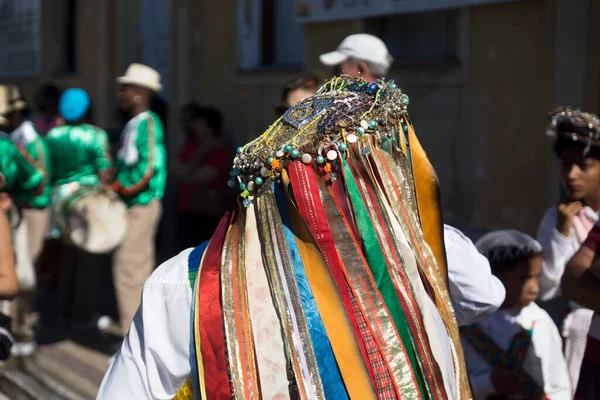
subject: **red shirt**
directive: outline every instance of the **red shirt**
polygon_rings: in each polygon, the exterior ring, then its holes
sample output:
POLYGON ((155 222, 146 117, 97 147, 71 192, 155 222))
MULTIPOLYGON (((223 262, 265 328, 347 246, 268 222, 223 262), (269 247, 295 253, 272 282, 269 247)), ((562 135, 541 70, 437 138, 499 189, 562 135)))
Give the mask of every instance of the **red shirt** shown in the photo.
MULTIPOLYGON (((198 167, 204 166, 208 166, 212 167, 218 171, 218 176, 212 183, 205 185, 195 185, 180 183, 178 192, 177 209, 184 212, 190 211, 193 207, 194 199, 200 190, 208 190, 221 192, 225 191, 229 167, 229 150, 227 146, 221 146, 204 155, 200 161, 198 167)), ((178 159, 183 163, 189 162, 201 144, 196 141, 190 141, 183 146, 178 155, 178 159)))

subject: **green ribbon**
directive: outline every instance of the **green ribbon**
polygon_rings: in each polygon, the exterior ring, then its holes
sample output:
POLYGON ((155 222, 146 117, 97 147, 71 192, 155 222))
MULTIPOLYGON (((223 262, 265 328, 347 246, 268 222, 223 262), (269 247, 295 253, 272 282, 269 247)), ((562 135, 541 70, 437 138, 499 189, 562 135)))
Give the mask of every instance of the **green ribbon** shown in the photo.
POLYGON ((382 296, 402 341, 420 390, 423 396, 427 398, 422 372, 417 361, 414 342, 398 298, 377 236, 365 204, 360 193, 353 174, 346 161, 342 159, 347 189, 352 205, 357 226, 363 245, 365 256, 376 285, 382 296))

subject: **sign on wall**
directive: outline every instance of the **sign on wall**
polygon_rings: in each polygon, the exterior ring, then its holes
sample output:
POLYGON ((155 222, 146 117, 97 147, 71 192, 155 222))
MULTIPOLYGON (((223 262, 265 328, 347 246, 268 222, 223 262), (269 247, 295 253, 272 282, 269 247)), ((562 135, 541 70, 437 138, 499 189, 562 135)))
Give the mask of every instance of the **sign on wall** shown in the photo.
POLYGON ((0 0, 0 76, 15 76, 38 75, 41 71, 41 0, 0 0))
POLYGON ((517 0, 296 0, 296 16, 300 22, 319 22, 343 19, 361 18, 395 14, 424 12, 436 10, 504 2, 515 1, 517 0))

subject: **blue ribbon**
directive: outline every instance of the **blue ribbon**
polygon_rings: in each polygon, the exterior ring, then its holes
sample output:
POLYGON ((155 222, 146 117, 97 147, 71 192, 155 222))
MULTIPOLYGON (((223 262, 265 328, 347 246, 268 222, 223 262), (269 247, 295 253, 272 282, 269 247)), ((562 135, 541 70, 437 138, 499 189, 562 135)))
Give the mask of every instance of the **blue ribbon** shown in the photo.
POLYGON ((326 398, 334 398, 342 400, 347 400, 348 396, 339 371, 332 348, 307 279, 305 271, 299 251, 296 240, 291 228, 291 220, 289 214, 285 197, 281 187, 277 186, 275 192, 278 207, 282 220, 285 237, 288 247, 307 323, 311 340, 315 354, 326 398))

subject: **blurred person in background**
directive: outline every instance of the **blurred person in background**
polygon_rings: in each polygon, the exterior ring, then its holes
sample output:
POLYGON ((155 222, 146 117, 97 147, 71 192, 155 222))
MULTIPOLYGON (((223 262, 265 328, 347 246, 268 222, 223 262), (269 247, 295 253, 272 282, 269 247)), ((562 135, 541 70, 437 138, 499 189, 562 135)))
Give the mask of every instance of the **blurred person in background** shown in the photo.
POLYGON ((118 101, 119 106, 130 118, 125 127, 120 140, 121 144, 116 157, 116 175, 113 188, 128 205, 127 226, 127 233, 122 244, 115 252, 113 258, 113 272, 121 329, 126 334, 139 304, 143 284, 153 271, 155 262, 155 236, 162 213, 161 201, 164 195, 166 180, 166 154, 164 146, 163 124, 158 116, 150 110, 152 94, 162 89, 160 73, 147 66, 133 63, 129 66, 124 76, 117 78, 119 84, 118 101))
POLYGON ((275 111, 278 116, 282 116, 286 110, 302 101, 303 100, 315 94, 320 87, 324 82, 323 78, 316 74, 312 74, 300 77, 286 84, 282 87, 281 98, 281 104, 276 107, 275 111))
MULTIPOLYGON (((83 187, 95 188, 109 183, 114 172, 108 136, 105 131, 87 123, 90 106, 89 96, 83 89, 74 88, 65 90, 60 99, 59 108, 61 117, 66 123, 49 131, 46 139, 50 150, 53 174, 52 212, 55 220, 60 216, 56 215, 67 211, 58 209, 60 201, 83 187)), ((92 254, 63 240, 60 245, 62 257, 61 304, 62 316, 73 320, 76 328, 86 329, 95 326, 94 312, 96 311, 99 296, 104 254, 92 254)), ((59 239, 62 233, 54 223, 50 234, 53 239, 59 239)))
POLYGON ((39 87, 35 95, 35 100, 36 110, 38 114, 34 122, 38 131, 42 136, 46 136, 51 129, 61 124, 62 124, 58 108, 61 91, 57 86, 51 83, 46 83, 39 87))
POLYGON ((179 181, 177 197, 178 225, 178 245, 181 249, 193 247, 212 236, 228 203, 226 183, 229 171, 230 149, 222 130, 223 122, 221 112, 214 108, 201 107, 196 103, 188 103, 181 108, 181 125, 187 137, 186 142, 178 154, 178 159, 172 171, 179 181))
MULTIPOLYGON (((49 150, 43 137, 39 135, 33 123, 28 119, 29 113, 29 107, 17 87, 10 85, 0 85, 0 114, 8 121, 7 129, 13 142, 24 150, 26 156, 30 157, 35 167, 43 175, 43 192, 26 204, 22 204, 23 226, 19 229, 26 229, 27 233, 15 236, 15 246, 20 268, 24 260, 28 258, 31 262, 27 269, 35 268, 38 264, 48 232, 50 221, 49 205, 51 188, 50 189, 51 170, 49 150), (21 238, 27 241, 27 245, 22 245, 21 238)), ((12 308, 14 317, 14 331, 17 342, 13 350, 15 355, 27 356, 33 353, 36 348, 34 328, 38 314, 33 312, 33 303, 36 285, 35 271, 30 271, 27 275, 31 276, 31 284, 26 286, 21 285, 19 295, 15 300, 12 308)))
POLYGON ((386 76, 393 62, 393 58, 389 53, 387 47, 383 41, 375 36, 368 34, 360 33, 350 35, 341 42, 337 49, 331 52, 323 54, 319 57, 322 64, 333 68, 334 75, 339 76, 345 74, 353 78, 359 76, 367 81, 372 83, 386 76))

